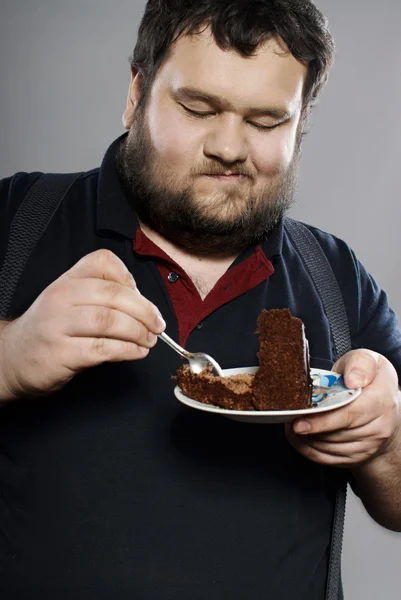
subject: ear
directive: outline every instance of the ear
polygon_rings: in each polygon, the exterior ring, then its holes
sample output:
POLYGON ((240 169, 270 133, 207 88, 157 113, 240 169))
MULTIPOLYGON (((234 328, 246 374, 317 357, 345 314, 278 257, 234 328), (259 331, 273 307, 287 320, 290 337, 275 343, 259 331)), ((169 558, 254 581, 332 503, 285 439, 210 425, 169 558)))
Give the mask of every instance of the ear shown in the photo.
POLYGON ((128 93, 126 110, 124 112, 122 119, 123 124, 125 128, 129 130, 132 125, 134 119, 134 115, 139 102, 141 96, 142 84, 143 77, 142 76, 137 69, 133 69, 131 75, 131 79, 129 88, 128 93))

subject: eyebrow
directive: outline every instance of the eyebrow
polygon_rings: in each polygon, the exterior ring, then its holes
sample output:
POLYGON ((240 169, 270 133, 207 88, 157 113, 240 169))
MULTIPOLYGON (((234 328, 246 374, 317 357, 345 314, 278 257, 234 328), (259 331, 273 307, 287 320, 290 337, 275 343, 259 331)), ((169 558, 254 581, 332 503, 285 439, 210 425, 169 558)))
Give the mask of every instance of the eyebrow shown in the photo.
MULTIPOLYGON (((176 90, 172 90, 172 93, 176 100, 181 101, 199 101, 214 105, 215 106, 222 110, 231 111, 235 111, 236 110, 233 104, 228 101, 223 99, 218 96, 212 94, 208 94, 191 87, 183 87, 176 90)), ((282 121, 289 120, 293 115, 291 111, 277 107, 268 107, 264 108, 256 108, 249 111, 252 116, 267 117, 282 121)))

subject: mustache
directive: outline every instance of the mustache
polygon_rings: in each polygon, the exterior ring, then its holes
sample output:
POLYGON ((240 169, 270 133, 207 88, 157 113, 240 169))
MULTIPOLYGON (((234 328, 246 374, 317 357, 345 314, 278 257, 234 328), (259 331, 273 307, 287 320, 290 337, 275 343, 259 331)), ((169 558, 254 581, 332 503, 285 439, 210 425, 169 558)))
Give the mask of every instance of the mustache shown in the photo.
POLYGON ((194 177, 203 175, 212 176, 242 176, 247 177, 250 179, 254 179, 254 174, 246 167, 242 164, 239 163, 237 164, 226 165, 214 163, 215 164, 206 164, 199 167, 193 168, 190 175, 194 177))

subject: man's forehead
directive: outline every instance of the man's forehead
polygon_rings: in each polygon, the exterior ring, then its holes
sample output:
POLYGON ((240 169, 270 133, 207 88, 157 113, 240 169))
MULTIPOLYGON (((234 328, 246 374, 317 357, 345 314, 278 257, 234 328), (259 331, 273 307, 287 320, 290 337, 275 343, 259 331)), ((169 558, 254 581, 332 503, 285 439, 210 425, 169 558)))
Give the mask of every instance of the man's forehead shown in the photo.
POLYGON ((236 95, 243 101, 254 104, 260 104, 268 98, 277 103, 281 101, 287 104, 300 104, 308 67, 296 59, 288 50, 283 41, 277 38, 271 38, 259 46, 255 54, 249 57, 244 56, 234 49, 224 50, 218 46, 210 30, 206 29, 198 34, 181 36, 172 47, 156 78, 155 85, 166 86, 174 90, 184 87, 201 89, 210 94, 222 97, 236 95))

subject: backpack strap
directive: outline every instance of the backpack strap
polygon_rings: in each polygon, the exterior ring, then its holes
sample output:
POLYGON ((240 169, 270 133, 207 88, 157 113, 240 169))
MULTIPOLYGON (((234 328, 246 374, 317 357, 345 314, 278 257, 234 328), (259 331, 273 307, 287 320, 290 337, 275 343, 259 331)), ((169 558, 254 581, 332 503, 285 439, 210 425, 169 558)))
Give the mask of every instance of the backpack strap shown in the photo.
MULTIPOLYGON (((347 315, 341 291, 330 264, 320 245, 314 236, 306 226, 299 222, 287 217, 283 220, 285 228, 290 238, 305 264, 320 297, 329 322, 336 355, 340 357, 352 349, 347 315)), ((343 541, 347 488, 346 476, 340 477, 340 485, 337 492, 336 499, 332 533, 332 538, 326 594, 326 600, 338 600, 343 598, 341 579, 341 557, 343 541)))
POLYGON ((5 257, 0 273, 0 319, 6 319, 10 317, 9 313, 12 299, 25 266, 32 251, 42 236, 66 194, 81 173, 71 174, 48 174, 39 176, 22 201, 13 219, 10 229, 10 234, 5 257))

